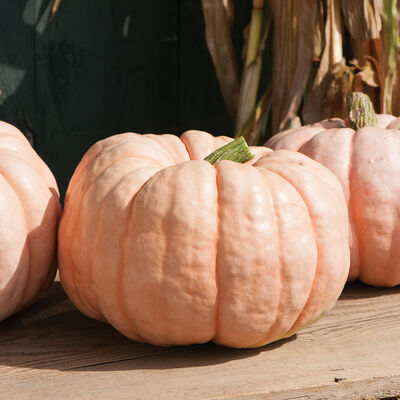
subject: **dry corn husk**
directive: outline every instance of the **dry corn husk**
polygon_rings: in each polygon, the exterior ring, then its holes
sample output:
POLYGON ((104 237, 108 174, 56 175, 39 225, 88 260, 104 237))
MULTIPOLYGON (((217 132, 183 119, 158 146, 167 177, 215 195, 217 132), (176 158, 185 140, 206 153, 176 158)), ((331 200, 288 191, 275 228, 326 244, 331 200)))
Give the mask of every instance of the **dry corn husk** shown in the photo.
POLYGON ((239 73, 231 36, 233 16, 233 2, 228 0, 202 0, 202 6, 205 23, 205 34, 208 48, 212 58, 215 67, 218 80, 225 103, 232 120, 236 120, 239 90, 239 73))
POLYGON ((274 24, 273 77, 272 131, 276 132, 285 128, 289 120, 297 114, 311 69, 314 50, 313 36, 314 28, 313 23, 318 9, 318 0, 290 0, 286 1, 276 0, 270 0, 274 24))

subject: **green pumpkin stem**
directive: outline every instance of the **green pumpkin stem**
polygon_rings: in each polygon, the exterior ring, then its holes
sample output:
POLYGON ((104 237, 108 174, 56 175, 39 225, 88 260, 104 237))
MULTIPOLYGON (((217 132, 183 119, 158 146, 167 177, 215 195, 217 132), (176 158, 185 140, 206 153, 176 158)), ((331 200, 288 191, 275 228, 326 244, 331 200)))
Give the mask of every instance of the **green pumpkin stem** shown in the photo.
POLYGON ((375 127, 377 124, 377 118, 374 109, 373 105, 368 95, 361 92, 354 92, 347 97, 347 102, 348 118, 350 127, 355 130, 358 130, 364 127, 375 127))
POLYGON ((213 152, 204 159, 214 165, 217 161, 224 160, 228 160, 240 163, 243 163, 252 159, 254 156, 250 151, 246 142, 243 136, 240 137, 229 143, 221 147, 213 152))

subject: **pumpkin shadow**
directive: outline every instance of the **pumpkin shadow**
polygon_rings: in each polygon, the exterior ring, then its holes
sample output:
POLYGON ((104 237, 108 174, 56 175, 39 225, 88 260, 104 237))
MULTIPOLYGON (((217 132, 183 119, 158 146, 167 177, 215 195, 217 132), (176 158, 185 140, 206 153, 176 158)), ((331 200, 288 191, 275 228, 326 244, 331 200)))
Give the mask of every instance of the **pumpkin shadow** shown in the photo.
POLYGON ((357 280, 358 281, 348 282, 340 297, 340 301, 346 301, 350 300, 359 299, 373 298, 398 294, 400 293, 400 285, 393 287, 376 287, 365 284, 357 280))
POLYGON ((296 336, 254 349, 233 349, 210 343, 198 345, 167 347, 159 347, 131 341, 107 324, 90 319, 78 311, 67 297, 60 282, 54 282, 48 291, 33 305, 0 323, 0 365, 37 369, 46 369, 64 371, 107 371, 130 370, 160 370, 176 368, 196 367, 221 364, 240 359, 251 357, 266 351, 271 351, 278 348, 287 342, 294 340, 296 336))

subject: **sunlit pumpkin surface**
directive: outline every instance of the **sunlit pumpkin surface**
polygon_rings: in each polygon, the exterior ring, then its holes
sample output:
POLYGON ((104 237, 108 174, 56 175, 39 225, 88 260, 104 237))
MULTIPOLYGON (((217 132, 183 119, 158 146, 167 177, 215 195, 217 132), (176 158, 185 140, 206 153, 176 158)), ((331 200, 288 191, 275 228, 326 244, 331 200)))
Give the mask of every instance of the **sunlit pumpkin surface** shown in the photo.
POLYGON ((333 306, 341 291, 348 275, 349 263, 348 222, 346 205, 340 183, 328 169, 301 154, 284 150, 274 152, 263 147, 250 147, 256 157, 245 165, 225 160, 212 165, 202 158, 232 139, 191 130, 179 137, 171 135, 142 135, 129 133, 113 136, 97 143, 87 152, 73 175, 66 195, 65 208, 59 231, 59 263, 61 280, 64 288, 77 307, 91 317, 107 321, 131 339, 161 345, 201 343, 212 340, 223 345, 238 347, 260 346, 293 333, 314 320, 333 306))
POLYGON ((300 152, 321 163, 333 171, 342 184, 348 206, 351 229, 351 264, 349 280, 359 278, 365 283, 382 286, 394 286, 400 284, 400 137, 400 120, 390 115, 377 115, 378 123, 376 127, 366 127, 356 131, 346 127, 345 121, 336 118, 300 128, 279 133, 270 139, 265 145, 274 149, 286 149, 300 152))
POLYGON ((0 321, 29 304, 53 281, 55 273, 55 255, 57 222, 61 212, 57 184, 50 170, 33 149, 28 141, 20 131, 11 125, 0 121, 0 321))

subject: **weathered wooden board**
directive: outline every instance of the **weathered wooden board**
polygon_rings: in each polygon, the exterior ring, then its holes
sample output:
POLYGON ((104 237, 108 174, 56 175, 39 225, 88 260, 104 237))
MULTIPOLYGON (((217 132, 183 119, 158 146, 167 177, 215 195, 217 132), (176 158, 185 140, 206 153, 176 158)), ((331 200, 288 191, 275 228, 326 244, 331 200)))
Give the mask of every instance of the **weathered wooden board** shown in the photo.
POLYGON ((373 399, 400 396, 400 288, 388 289, 371 288, 357 283, 349 284, 332 312, 311 327, 292 338, 257 349, 243 350, 224 348, 211 343, 184 347, 161 348, 129 341, 109 326, 86 318, 75 309, 62 290, 59 282, 55 282, 49 292, 36 304, 3 322, 0 327, 0 398, 15 399, 167 399, 228 399, 232 400, 263 399, 373 399))

